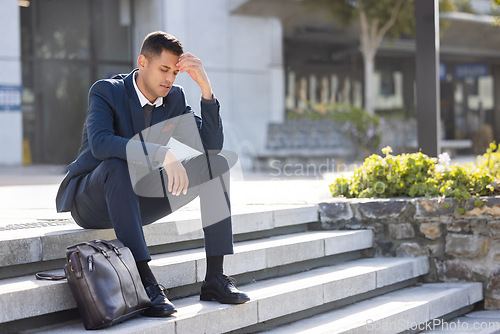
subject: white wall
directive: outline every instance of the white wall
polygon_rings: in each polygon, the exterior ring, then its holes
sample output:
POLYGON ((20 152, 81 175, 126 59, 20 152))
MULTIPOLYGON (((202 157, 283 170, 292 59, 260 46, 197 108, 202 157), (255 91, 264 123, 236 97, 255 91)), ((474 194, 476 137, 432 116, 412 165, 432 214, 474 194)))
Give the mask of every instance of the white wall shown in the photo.
MULTIPOLYGON (((243 0, 175 0, 155 1, 149 6, 139 6, 147 0, 135 0, 137 46, 148 31, 160 29, 169 32, 181 40, 186 51, 193 53, 201 59, 212 83, 213 89, 221 104, 221 111, 225 132, 225 149, 236 151, 239 155, 244 168, 252 167, 249 156, 263 150, 265 146, 268 122, 281 122, 284 117, 284 75, 282 51, 282 34, 281 23, 276 19, 230 15, 230 11, 243 0), (138 17, 149 17, 146 21, 138 17)), ((181 74, 176 82, 185 88, 188 100, 195 111, 199 112, 200 89, 187 74, 181 74)))
MULTIPOLYGON (((3 87, 12 87, 20 89, 21 85, 20 35, 20 15, 17 1, 7 0, 0 0, 0 19, 2 30, 7 33, 0 34, 0 67, 2 70, 0 74, 0 89, 3 87)), ((20 108, 6 111, 2 110, 2 106, 0 106, 0 164, 5 165, 16 165, 22 163, 22 114, 20 108)))

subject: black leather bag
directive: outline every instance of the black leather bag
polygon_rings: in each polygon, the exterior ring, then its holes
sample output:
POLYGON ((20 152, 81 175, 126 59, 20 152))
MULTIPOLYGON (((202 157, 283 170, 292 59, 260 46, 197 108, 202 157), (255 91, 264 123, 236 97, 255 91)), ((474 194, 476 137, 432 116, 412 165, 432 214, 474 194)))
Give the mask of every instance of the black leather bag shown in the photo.
POLYGON ((89 242, 81 243, 67 248, 66 255, 66 264, 64 268, 67 280, 79 310, 85 329, 97 329, 107 327, 135 316, 152 305, 142 284, 132 252, 118 240, 107 241, 101 240, 94 240, 89 242))

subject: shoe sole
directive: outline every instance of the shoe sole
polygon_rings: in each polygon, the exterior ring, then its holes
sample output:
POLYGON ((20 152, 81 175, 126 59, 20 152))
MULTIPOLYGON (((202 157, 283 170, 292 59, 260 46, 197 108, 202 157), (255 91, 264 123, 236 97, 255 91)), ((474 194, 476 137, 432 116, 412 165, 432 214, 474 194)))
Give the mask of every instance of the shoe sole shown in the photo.
POLYGON ((200 295, 200 300, 203 301, 218 301, 219 303, 226 304, 242 304, 247 302, 251 299, 249 298, 241 299, 237 300, 233 300, 223 299, 219 298, 217 295, 208 293, 204 293, 200 295))
POLYGON ((167 311, 154 313, 153 312, 149 313, 146 311, 143 312, 142 315, 148 317, 166 317, 170 316, 178 311, 175 309, 171 311, 167 311))

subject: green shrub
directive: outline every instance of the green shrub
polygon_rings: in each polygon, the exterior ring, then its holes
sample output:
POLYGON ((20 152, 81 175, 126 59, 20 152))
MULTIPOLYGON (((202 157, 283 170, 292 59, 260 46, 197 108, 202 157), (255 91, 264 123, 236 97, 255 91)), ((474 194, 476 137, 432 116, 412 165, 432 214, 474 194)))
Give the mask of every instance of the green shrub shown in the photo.
POLYGON ((479 169, 484 170, 491 175, 496 179, 500 179, 500 155, 499 148, 494 142, 489 145, 489 147, 483 155, 478 157, 477 161, 477 165, 479 169))
MULTIPOLYGON (((500 174, 500 153, 496 149, 496 145, 492 144, 486 154, 478 158, 478 164, 469 166, 449 166, 450 159, 447 154, 440 155, 439 159, 430 157, 422 153, 407 153, 395 156, 391 154, 392 150, 389 146, 382 150, 384 156, 374 154, 365 159, 361 167, 355 170, 353 176, 349 178, 341 176, 329 187, 333 196, 342 196, 348 198, 364 198, 377 197, 381 198, 396 197, 453 197, 462 207, 469 198, 478 196, 493 195, 500 192, 495 188, 496 180, 500 174)), ((475 206, 483 204, 476 201, 475 206)))

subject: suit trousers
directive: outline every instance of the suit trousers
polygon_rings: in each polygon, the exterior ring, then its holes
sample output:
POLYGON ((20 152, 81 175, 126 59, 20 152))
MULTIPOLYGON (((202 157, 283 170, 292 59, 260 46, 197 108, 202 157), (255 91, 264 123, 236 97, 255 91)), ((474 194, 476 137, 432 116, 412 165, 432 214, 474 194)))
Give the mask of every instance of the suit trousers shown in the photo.
POLYGON ((141 179, 133 187, 127 162, 121 159, 114 158, 103 161, 97 168, 81 179, 76 194, 71 213, 77 224, 84 228, 98 229, 103 228, 113 228, 118 239, 131 250, 136 261, 151 260, 150 254, 147 248, 142 227, 168 215, 199 196, 206 255, 211 256, 233 254, 233 242, 229 195, 229 164, 223 156, 214 154, 202 154, 181 161, 186 170, 189 181, 189 187, 186 195, 173 196, 167 189, 168 179, 164 169, 155 170, 141 179))

